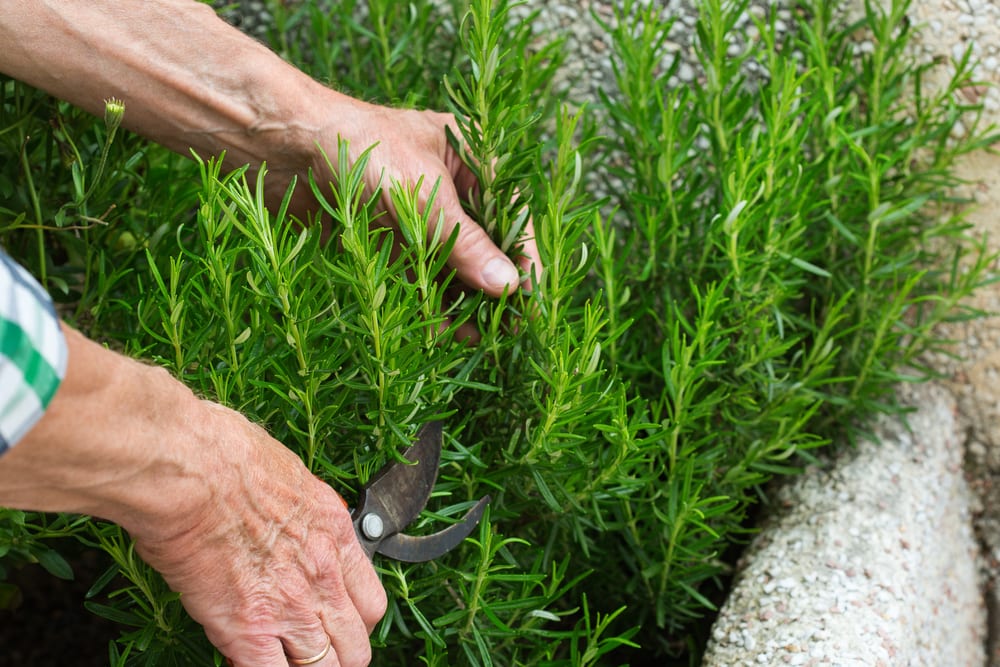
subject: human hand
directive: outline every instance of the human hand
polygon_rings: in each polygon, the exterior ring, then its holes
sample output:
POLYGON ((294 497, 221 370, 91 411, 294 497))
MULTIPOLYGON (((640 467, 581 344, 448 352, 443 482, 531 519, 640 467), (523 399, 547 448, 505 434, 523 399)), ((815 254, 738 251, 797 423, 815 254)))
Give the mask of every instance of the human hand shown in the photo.
POLYGON ((64 325, 69 361, 64 379, 42 419, 0 461, 0 505, 38 511, 61 511, 103 517, 121 525, 134 539, 138 553, 162 575, 216 647, 238 667, 288 667, 290 660, 317 656, 332 642, 332 650, 317 664, 321 667, 366 665, 371 655, 368 635, 386 609, 386 594, 358 541, 345 503, 329 486, 313 476, 297 456, 237 412, 200 399, 163 369, 152 367, 106 349, 64 325))
MULTIPOLYGON (((363 176, 369 193, 381 188, 380 208, 388 215, 382 218, 385 224, 395 229, 398 218, 390 197, 390 185, 395 182, 413 188, 419 183, 418 200, 423 209, 431 206, 429 220, 443 224, 441 238, 447 238, 457 226, 458 232, 448 263, 464 286, 497 297, 520 286, 527 288, 533 272, 540 277, 542 269, 532 223, 528 221, 513 262, 500 250, 481 226, 463 210, 461 199, 479 188, 476 177, 447 139, 446 127, 459 137, 459 128, 452 114, 406 109, 397 109, 364 103, 330 91, 315 93, 321 97, 335 95, 321 106, 326 110, 327 124, 320 124, 315 140, 331 160, 336 160, 338 139, 347 139, 352 162, 372 146, 363 176), (431 203, 431 193, 437 182, 439 190, 431 203)), ((322 184, 335 180, 328 161, 314 146, 311 167, 315 180, 322 184)), ((317 207, 306 189, 301 189, 294 201, 299 212, 317 207)))
POLYGON ((192 618, 202 624, 209 639, 234 667, 281 667, 322 654, 332 642, 330 653, 312 664, 322 667, 367 665, 371 657, 369 634, 386 610, 386 594, 356 537, 346 504, 330 487, 313 476, 293 453, 239 414, 206 401, 202 429, 213 442, 204 445, 218 451, 238 453, 210 479, 210 500, 189 512, 178 513, 171 522, 133 533, 138 554, 163 575, 192 618))

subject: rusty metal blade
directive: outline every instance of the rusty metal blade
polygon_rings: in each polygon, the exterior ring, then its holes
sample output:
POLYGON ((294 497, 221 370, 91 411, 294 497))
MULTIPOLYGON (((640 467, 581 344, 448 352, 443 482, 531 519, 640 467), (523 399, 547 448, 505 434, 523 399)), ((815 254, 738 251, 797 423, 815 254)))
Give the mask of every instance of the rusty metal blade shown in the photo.
POLYGON ((420 514, 430 496, 437 476, 443 437, 441 422, 431 422, 423 426, 417 434, 417 440, 402 456, 411 463, 395 461, 386 465, 362 490, 360 496, 360 506, 351 513, 358 538, 369 557, 373 556, 385 538, 403 530, 420 514), (364 522, 372 517, 377 518, 379 530, 377 535, 373 535, 364 529, 364 522))
POLYGON ((386 465, 365 487, 367 497, 374 495, 385 512, 386 534, 401 532, 420 514, 429 499, 437 478, 443 438, 441 422, 431 422, 423 426, 417 434, 417 441, 402 454, 411 464, 395 461, 386 465))
POLYGON ((486 506, 490 501, 490 496, 485 496, 466 514, 462 521, 434 534, 425 536, 413 536, 402 534, 395 534, 381 541, 376 548, 377 552, 394 559, 405 562, 417 563, 435 559, 457 546, 470 534, 480 522, 486 506))

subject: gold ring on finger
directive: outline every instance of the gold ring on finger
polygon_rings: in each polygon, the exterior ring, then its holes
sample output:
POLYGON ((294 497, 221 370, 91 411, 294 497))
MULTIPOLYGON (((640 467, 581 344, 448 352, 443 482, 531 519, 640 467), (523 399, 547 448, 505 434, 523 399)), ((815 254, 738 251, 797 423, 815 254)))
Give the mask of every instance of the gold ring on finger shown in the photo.
POLYGON ((332 645, 328 637, 328 643, 323 650, 314 656, 307 658, 293 658, 289 657, 289 663, 293 665, 309 665, 317 663, 327 656, 331 649, 332 645))

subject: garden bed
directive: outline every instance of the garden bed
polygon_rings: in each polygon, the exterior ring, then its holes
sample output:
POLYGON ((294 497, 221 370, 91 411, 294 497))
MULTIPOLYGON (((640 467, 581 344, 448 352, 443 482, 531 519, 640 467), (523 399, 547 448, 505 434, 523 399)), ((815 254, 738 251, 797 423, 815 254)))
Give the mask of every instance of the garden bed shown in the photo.
MULTIPOLYGON (((433 664, 596 664, 685 662, 700 651, 713 604, 734 565, 723 556, 749 539, 752 514, 773 479, 798 472, 818 448, 862 434, 871 417, 902 411, 893 399, 899 382, 921 378, 926 354, 949 349, 938 325, 973 314, 962 301, 985 280, 991 260, 958 217, 940 217, 955 160, 988 142, 954 95, 972 82, 969 62, 959 61, 941 91, 927 93, 908 55, 907 3, 870 8, 862 24, 850 25, 824 2, 782 5, 670 2, 667 8, 593 1, 583 16, 576 5, 551 4, 541 15, 482 0, 465 6, 380 0, 368 4, 269 3, 270 39, 282 55, 343 90, 384 103, 450 108, 460 114, 471 163, 500 165, 469 206, 505 243, 516 237, 520 205, 530 206, 547 270, 533 292, 498 304, 472 294, 448 311, 452 322, 478 325, 483 341, 474 349, 432 334, 434 290, 414 277, 442 251, 431 242, 392 259, 377 252, 381 231, 367 231, 372 209, 345 211, 327 184, 316 184, 345 243, 325 245, 315 230, 301 235, 295 220, 262 216, 253 186, 207 162, 188 163, 127 135, 110 146, 107 169, 95 169, 107 136, 100 124, 13 81, 3 84, 0 151, 24 158, 1 162, 0 185, 11 191, 12 225, 3 242, 56 292, 68 317, 96 337, 164 365, 198 391, 249 413, 344 491, 406 444, 404 435, 426 420, 445 418, 448 436, 437 515, 461 515, 470 500, 491 492, 494 502, 476 538, 434 565, 380 565, 391 607, 374 636, 377 664, 405 664, 417 652, 433 664), (31 228, 34 215, 60 224, 103 211, 110 217, 84 234, 31 228), (73 191, 69 169, 105 176, 83 203, 73 191), (602 92, 594 108, 562 107, 567 91, 602 92), (37 206, 20 182, 45 174, 37 206), (72 168, 57 161, 68 140, 82 157, 72 168)), ((127 536, 103 524, 90 523, 64 531, 99 546, 123 565, 123 578, 105 582, 111 605, 91 609, 128 623, 118 646, 137 664, 160 656, 177 663, 209 664, 215 654, 156 574, 131 560, 127 536)), ((46 540, 29 525, 11 527, 26 560, 36 559, 46 540)), ((412 216, 418 240, 426 218, 412 216)))
POLYGON ((68 544, 61 547, 74 571, 72 581, 55 577, 38 565, 26 565, 9 574, 6 582, 17 587, 21 593, 21 599, 9 607, 0 610, 0 666, 10 667, 23 666, 72 665, 76 667, 108 667, 108 643, 119 635, 119 625, 92 613, 84 607, 85 594, 92 584, 111 564, 104 552, 83 548, 76 544, 68 544))

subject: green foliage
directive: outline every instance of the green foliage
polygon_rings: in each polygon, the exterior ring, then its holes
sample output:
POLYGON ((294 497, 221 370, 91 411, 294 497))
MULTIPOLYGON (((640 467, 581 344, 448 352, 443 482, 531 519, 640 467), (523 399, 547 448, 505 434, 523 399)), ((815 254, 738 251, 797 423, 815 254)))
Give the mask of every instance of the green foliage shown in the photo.
POLYGON ((520 187, 541 162, 532 127, 548 109, 536 100, 552 100, 545 92, 550 86, 559 64, 560 41, 551 41, 539 50, 528 50, 532 40, 530 30, 532 15, 527 21, 515 22, 510 17, 511 3, 491 0, 474 0, 467 16, 463 42, 470 57, 471 75, 444 80, 450 108, 460 125, 462 140, 449 133, 449 140, 476 176, 480 186, 478 192, 468 193, 471 213, 503 251, 510 252, 518 239, 524 235, 531 210, 531 191, 520 187))
POLYGON ((5 158, 0 166, 0 233, 4 247, 30 270, 77 321, 99 329, 118 326, 100 316, 140 261, 144 246, 156 247, 168 229, 184 216, 195 195, 191 169, 182 159, 129 133, 98 123, 88 114, 17 81, 0 76, 0 154, 5 158))
MULTIPOLYGON (((375 0, 370 3, 273 3, 275 49, 313 74, 359 96, 397 104, 447 106, 460 116, 458 144, 482 180, 466 204, 512 255, 530 213, 546 271, 532 277, 533 291, 494 301, 475 294, 449 300, 457 287, 443 264, 455 239, 441 237, 415 199, 417 184, 389 183, 404 250, 389 253, 391 231, 374 225, 376 193, 363 191, 359 163, 348 165, 345 145, 335 146, 336 181, 307 183, 332 221, 330 239, 262 203, 262 186, 208 158, 186 163, 127 134, 113 139, 103 125, 14 81, 0 83, 0 203, 2 243, 46 281, 78 326, 115 346, 163 364, 195 390, 241 410, 298 453, 312 470, 348 495, 405 446, 420 424, 439 419, 447 424, 441 474, 430 506, 413 530, 431 530, 459 517, 486 492, 494 498, 477 534, 435 563, 376 562, 389 596, 389 610, 374 634, 376 664, 481 665, 601 665, 691 659, 729 569, 726 554, 748 534, 747 514, 770 479, 795 472, 812 450, 861 427, 874 412, 891 411, 894 384, 926 377, 922 354, 948 349, 933 327, 944 320, 973 316, 961 301, 986 279, 990 260, 949 207, 952 162, 992 140, 975 127, 963 139, 948 140, 963 108, 953 93, 971 82, 968 58, 959 63, 949 89, 929 96, 903 50, 909 37, 903 1, 884 11, 872 4, 858 25, 843 26, 826 3, 806 3, 788 36, 762 20, 759 39, 735 58, 728 51, 744 2, 704 0, 694 43, 705 72, 696 87, 672 89, 665 84, 678 67, 665 50, 670 19, 628 1, 607 26, 620 90, 594 109, 561 108, 548 89, 559 66, 559 50, 513 20, 508 0, 474 0, 470 7, 375 0), (613 207, 590 195, 589 176, 621 180, 613 207), (475 347, 455 342, 453 331, 471 321, 483 336, 475 347), (861 30, 874 34, 872 53, 852 53, 861 30), (752 59, 768 74, 751 82, 744 73, 752 59)), ((120 529, 88 520, 7 512, 0 515, 0 550, 61 569, 45 549, 49 537, 75 535, 110 554, 116 566, 93 585, 87 607, 124 627, 109 651, 111 665, 220 664, 214 651, 160 578, 140 561, 120 529)))
POLYGON ((641 500, 658 508, 643 522, 627 552, 635 572, 622 586, 660 626, 671 627, 701 613, 703 583, 724 570, 712 557, 727 536, 739 536, 743 514, 767 478, 795 470, 797 456, 879 411, 890 410, 894 383, 926 376, 921 355, 944 346, 932 329, 943 319, 970 315, 959 303, 984 279, 989 259, 958 217, 936 217, 946 210, 949 166, 956 156, 989 143, 983 134, 949 144, 948 133, 966 108, 956 102, 955 90, 970 83, 969 60, 959 63, 949 88, 928 99, 919 82, 926 67, 914 68, 902 53, 909 34, 904 2, 894 3, 887 13, 871 4, 862 27, 873 32, 875 48, 855 65, 850 50, 858 29, 836 24, 829 3, 810 3, 793 35, 780 42, 772 23, 760 23, 760 46, 732 58, 730 28, 744 5, 707 0, 697 27, 698 52, 706 74, 698 86, 673 90, 655 84, 650 72, 663 57, 667 23, 627 2, 612 33, 622 96, 606 100, 616 147, 635 157, 616 173, 628 185, 617 203, 630 225, 593 227, 606 306, 613 322, 633 321, 610 353, 621 373, 649 401, 650 417, 662 424, 667 444, 657 456, 664 476, 660 484, 642 489, 641 500), (744 63, 753 57, 770 73, 749 95, 744 63), (786 56, 795 50, 803 54, 802 62, 786 56))

